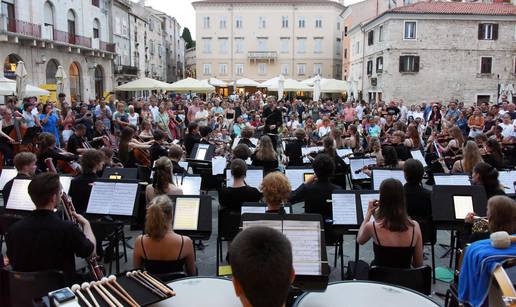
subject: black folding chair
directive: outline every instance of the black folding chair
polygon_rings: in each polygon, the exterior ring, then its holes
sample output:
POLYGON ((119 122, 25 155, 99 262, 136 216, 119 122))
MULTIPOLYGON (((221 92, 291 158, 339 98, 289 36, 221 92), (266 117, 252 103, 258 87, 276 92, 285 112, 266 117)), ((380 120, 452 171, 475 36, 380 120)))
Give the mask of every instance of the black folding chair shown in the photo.
POLYGON ((369 273, 369 280, 388 283, 405 287, 419 292, 426 295, 431 295, 431 268, 426 265, 418 268, 402 269, 377 266, 371 266, 369 273))

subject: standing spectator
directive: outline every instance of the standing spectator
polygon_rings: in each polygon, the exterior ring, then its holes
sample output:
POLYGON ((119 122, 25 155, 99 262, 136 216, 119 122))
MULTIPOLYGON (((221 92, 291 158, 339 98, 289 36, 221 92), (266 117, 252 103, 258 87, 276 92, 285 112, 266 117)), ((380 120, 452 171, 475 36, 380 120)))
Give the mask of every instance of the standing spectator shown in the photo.
POLYGON ((135 112, 135 109, 133 105, 129 105, 128 110, 128 121, 131 126, 138 128, 139 118, 139 114, 135 112))
POLYGON ((116 106, 118 110, 113 113, 114 129, 115 135, 120 135, 121 131, 126 127, 129 125, 128 115, 125 111, 125 107, 124 103, 120 102, 117 102, 116 106))
POLYGON ((47 103, 44 107, 42 113, 39 118, 42 125, 42 131, 47 132, 51 134, 55 137, 56 141, 56 146, 60 147, 60 142, 58 126, 61 124, 61 120, 60 116, 53 113, 53 106, 51 103, 47 103))

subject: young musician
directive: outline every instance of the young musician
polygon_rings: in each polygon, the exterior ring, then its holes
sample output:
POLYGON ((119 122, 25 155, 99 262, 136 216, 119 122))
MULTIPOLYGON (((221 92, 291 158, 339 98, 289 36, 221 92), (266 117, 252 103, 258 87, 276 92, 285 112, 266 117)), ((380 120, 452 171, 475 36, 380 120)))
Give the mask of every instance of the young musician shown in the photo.
POLYGON ((69 153, 62 151, 56 147, 56 140, 53 134, 46 132, 44 132, 39 135, 39 151, 37 155, 37 168, 39 172, 44 172, 48 169, 45 163, 45 159, 52 158, 54 165, 57 165, 57 161, 59 160, 68 162, 75 161, 79 158, 77 155, 69 153))
POLYGON ((263 178, 261 186, 261 190, 263 194, 263 198, 267 205, 266 213, 280 213, 284 212, 283 204, 288 200, 291 190, 291 186, 287 177, 283 173, 279 172, 271 172, 263 178))
POLYGON ((254 129, 255 128, 246 126, 242 129, 240 137, 241 137, 239 143, 237 144, 245 144, 250 148, 256 148, 256 145, 252 143, 250 139, 253 137, 254 133, 254 129))
POLYGON ((403 166, 404 176, 406 180, 406 184, 404 186, 404 190, 408 215, 412 218, 417 219, 421 219, 430 218, 432 214, 431 201, 431 192, 423 187, 422 182, 424 171, 423 165, 420 161, 413 159, 408 159, 403 166))
POLYGON ((247 166, 244 160, 238 159, 233 159, 230 166, 231 174, 233 177, 233 184, 231 187, 221 188, 218 192, 219 198, 219 202, 223 210, 226 210, 240 214, 242 203, 247 202, 257 202, 262 198, 262 194, 256 188, 248 186, 245 181, 247 170, 247 166))
POLYGON ((160 130, 155 130, 153 133, 154 139, 154 143, 149 147, 150 158, 151 164, 150 162, 151 167, 155 161, 161 157, 166 156, 168 155, 167 148, 166 150, 163 146, 164 142, 165 142, 166 136, 164 132, 160 130))
POLYGON ((173 173, 176 174, 186 174, 187 170, 182 167, 179 163, 181 160, 183 156, 183 151, 181 147, 177 145, 173 144, 174 145, 171 145, 168 152, 168 156, 173 166, 173 173))
POLYGON ((30 179, 35 174, 36 170, 36 164, 37 158, 33 153, 27 152, 22 152, 17 154, 14 158, 14 164, 18 172, 16 176, 5 184, 2 194, 3 194, 4 206, 6 206, 9 198, 13 183, 15 179, 30 179))
POLYGON ((251 156, 252 164, 254 166, 259 166, 264 167, 264 172, 266 173, 270 172, 274 170, 278 167, 278 163, 277 154, 273 147, 273 143, 270 137, 265 135, 260 138, 260 141, 255 151, 251 156))
POLYGON ((82 124, 77 124, 75 127, 75 132, 70 137, 66 146, 67 151, 75 155, 79 155, 83 153, 87 150, 88 150, 87 146, 90 146, 85 137, 86 133, 86 126, 82 124))
POLYGON ((288 158, 288 166, 304 166, 301 147, 306 146, 306 134, 305 129, 299 128, 294 131, 295 140, 287 143, 285 147, 285 153, 288 158))
POLYGON ((188 158, 189 157, 193 148, 195 144, 200 142, 199 128, 197 124, 192 122, 188 125, 188 134, 185 135, 184 140, 184 145, 186 150, 186 154, 188 158))
POLYGON ((27 217, 11 226, 6 236, 7 254, 14 271, 29 272, 52 270, 58 270, 63 271, 70 281, 75 273, 75 256, 86 258, 92 255, 95 251, 95 238, 89 222, 80 214, 73 213, 80 227, 69 221, 62 221, 54 210, 60 201, 62 190, 58 174, 42 173, 33 178, 28 187, 28 193, 36 208, 27 217))
POLYGON ((231 243, 229 251, 229 258, 233 275, 233 284, 236 294, 240 299, 244 307, 280 307, 285 306, 290 286, 294 279, 295 273, 293 266, 292 248, 290 242, 283 234, 276 230, 268 227, 256 226, 247 229, 239 233, 231 243))
POLYGON ((182 189, 174 185, 172 178, 172 164, 170 160, 166 157, 162 157, 156 160, 155 167, 155 171, 152 184, 147 185, 145 193, 146 199, 148 205, 154 197, 158 195, 183 195, 182 189))
POLYGON ((135 167, 137 160, 134 151, 136 149, 140 149, 145 150, 150 148, 151 144, 154 140, 142 143, 134 139, 135 131, 132 127, 125 127, 122 131, 120 136, 119 149, 119 153, 118 151, 120 162, 126 167, 135 167))
POLYGON ((80 159, 81 169, 82 167, 82 173, 71 181, 70 188, 68 193, 72 200, 76 210, 79 214, 83 214, 86 210, 93 182, 99 178, 97 173, 103 170, 105 156, 103 152, 99 150, 90 149, 85 151, 84 152, 80 159))

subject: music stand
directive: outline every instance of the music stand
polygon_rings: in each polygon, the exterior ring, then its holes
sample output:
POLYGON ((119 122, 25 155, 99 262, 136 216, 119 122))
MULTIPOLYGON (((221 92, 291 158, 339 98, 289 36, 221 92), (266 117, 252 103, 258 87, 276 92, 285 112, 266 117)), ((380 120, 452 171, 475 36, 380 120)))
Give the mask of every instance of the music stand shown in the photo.
POLYGON ((302 185, 305 181, 305 174, 314 174, 314 170, 312 168, 301 166, 290 166, 285 169, 285 174, 289 181, 292 187, 292 190, 295 190, 302 185))
POLYGON ((29 179, 15 179, 13 182, 12 189, 6 204, 5 209, 6 212, 10 212, 21 215, 25 215, 30 212, 36 209, 35 205, 32 201, 28 193, 28 186, 32 180, 29 179))
POLYGON ((321 215, 315 214, 290 214, 286 215, 280 214, 268 214, 246 213, 242 215, 242 225, 243 229, 250 227, 261 225, 265 225, 272 227, 285 234, 290 241, 292 246, 294 259, 293 264, 296 271, 296 276, 292 286, 299 289, 314 291, 324 291, 328 284, 330 269, 328 263, 325 242, 324 226, 321 215), (306 235, 311 235, 317 237, 318 242, 309 241, 299 242, 299 240, 306 239, 306 235), (297 254, 305 259, 304 264, 296 263, 297 254), (313 252, 316 246, 320 249, 316 255, 306 254, 307 250, 313 252), (306 260, 310 262, 319 264, 310 266, 306 264, 306 260), (296 230, 305 233, 297 235, 296 230), (313 233, 307 234, 312 229, 313 233), (318 259, 306 259, 313 258, 314 256, 318 259))
POLYGON ((201 193, 201 189, 202 177, 199 175, 191 175, 179 174, 175 174, 174 176, 174 180, 175 184, 183 190, 183 194, 186 195, 200 195, 201 193))
POLYGON ((451 174, 441 173, 437 173, 435 174, 434 175, 434 179, 435 183, 434 186, 444 185, 465 186, 470 186, 471 184, 469 177, 467 174, 451 174))
MULTIPOLYGON (((245 214, 246 213, 266 213, 267 205, 266 203, 258 202, 243 202, 241 208, 241 215, 245 214)), ((288 203, 283 206, 286 214, 293 214, 292 204, 288 203)))
MULTIPOLYGON (((246 178, 245 180, 246 184, 250 186, 260 190, 260 187, 263 180, 263 168, 261 167, 248 167, 247 170, 246 178)), ((226 186, 230 188, 233 184, 233 178, 231 174, 231 170, 230 169, 226 169, 226 186)))
POLYGON ((405 180, 403 169, 388 169, 375 167, 373 168, 372 169, 372 184, 373 190, 379 190, 380 188, 381 183, 386 179, 392 178, 395 179, 399 180, 402 184, 403 186, 406 182, 406 178, 405 180))
POLYGON ((480 185, 465 186, 441 185, 439 186, 434 186, 431 194, 432 212, 434 221, 450 225, 464 224, 464 220, 460 220, 455 218, 454 196, 471 196, 474 213, 480 216, 485 216, 487 208, 487 199, 484 187, 480 185))
POLYGON ((516 170, 505 170, 503 171, 499 171, 499 176, 498 178, 500 183, 504 188, 504 192, 508 195, 512 197, 516 196, 516 192, 515 190, 514 183, 516 180, 516 170))
MULTIPOLYGON (((175 204, 182 199, 188 200, 193 199, 198 199, 199 203, 197 221, 197 229, 174 229, 174 233, 175 232, 182 235, 188 236, 192 238, 192 240, 209 240, 212 230, 212 201, 211 196, 205 195, 169 195, 169 197, 175 204)), ((177 207, 174 204, 174 221, 177 217, 175 216, 177 207)))
POLYGON ((116 220, 131 221, 137 214, 139 207, 139 190, 140 188, 137 180, 120 180, 98 179, 93 183, 86 210, 86 214, 93 217, 102 217, 109 216, 116 220))
POLYGON ((17 175, 17 171, 15 168, 11 167, 5 167, 1 170, 0 171, 0 192, 2 192, 6 183, 13 179, 17 175))
POLYGON ((420 161, 424 168, 428 167, 427 166, 427 164, 422 152, 419 150, 411 150, 411 155, 413 159, 420 161))
POLYGON ((205 144, 197 143, 194 146, 190 156, 190 160, 197 161, 207 161, 211 162, 211 159, 213 156, 215 149, 214 145, 209 144, 205 144))
POLYGON ((355 181, 371 180, 371 178, 362 171, 363 168, 372 165, 376 165, 376 158, 354 157, 349 158, 350 165, 351 179, 355 181))
POLYGON ((123 180, 134 180, 138 179, 138 169, 136 168, 107 168, 103 170, 102 179, 123 180))

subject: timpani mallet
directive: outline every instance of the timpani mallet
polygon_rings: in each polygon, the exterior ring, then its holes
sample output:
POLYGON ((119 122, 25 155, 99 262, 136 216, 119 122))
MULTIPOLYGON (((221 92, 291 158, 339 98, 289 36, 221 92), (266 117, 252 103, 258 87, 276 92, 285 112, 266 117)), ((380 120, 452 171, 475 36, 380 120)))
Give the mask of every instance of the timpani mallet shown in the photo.
POLYGON ((127 272, 127 276, 138 282, 140 285, 157 295, 161 298, 165 298, 168 296, 167 295, 163 293, 158 289, 157 289, 153 286, 148 284, 145 280, 140 279, 140 277, 134 272, 127 272))
POLYGON ((127 303, 131 306, 135 306, 133 302, 129 300, 126 296, 121 293, 112 285, 110 283, 107 277, 103 277, 100 282, 101 282, 102 285, 106 285, 107 286, 106 291, 108 288, 112 291, 121 298, 127 303))
POLYGON ((101 281, 97 281, 96 284, 109 298, 117 307, 125 307, 104 287, 102 282, 101 281))
POLYGON ((132 301, 134 305, 139 306, 138 302, 136 302, 128 292, 117 282, 116 277, 115 275, 112 275, 108 277, 108 281, 111 285, 112 282, 114 286, 121 292, 131 301, 132 301))
POLYGON ((175 294, 175 292, 164 285, 159 281, 145 271, 143 271, 137 270, 138 274, 146 279, 157 287, 163 292, 170 295, 170 296, 174 296, 175 294))
POLYGON ((163 294, 165 297, 169 297, 168 293, 155 285, 144 276, 142 275, 140 271, 133 271, 132 273, 133 275, 141 280, 151 287, 163 294))
POLYGON ((83 302, 88 306, 86 307, 93 307, 89 302, 84 296, 80 290, 81 288, 82 287, 77 284, 73 284, 75 285, 72 285, 71 290, 78 295, 83 302))
POLYGON ((100 306, 93 295, 90 289, 90 286, 88 282, 84 282, 83 284, 82 282, 81 288, 86 291, 91 299, 92 302, 95 307, 100 307, 100 306))
POLYGON ((99 287, 98 288, 95 282, 91 282, 90 285, 93 289, 97 291, 97 292, 107 304, 111 307, 117 307, 104 293, 99 287))

